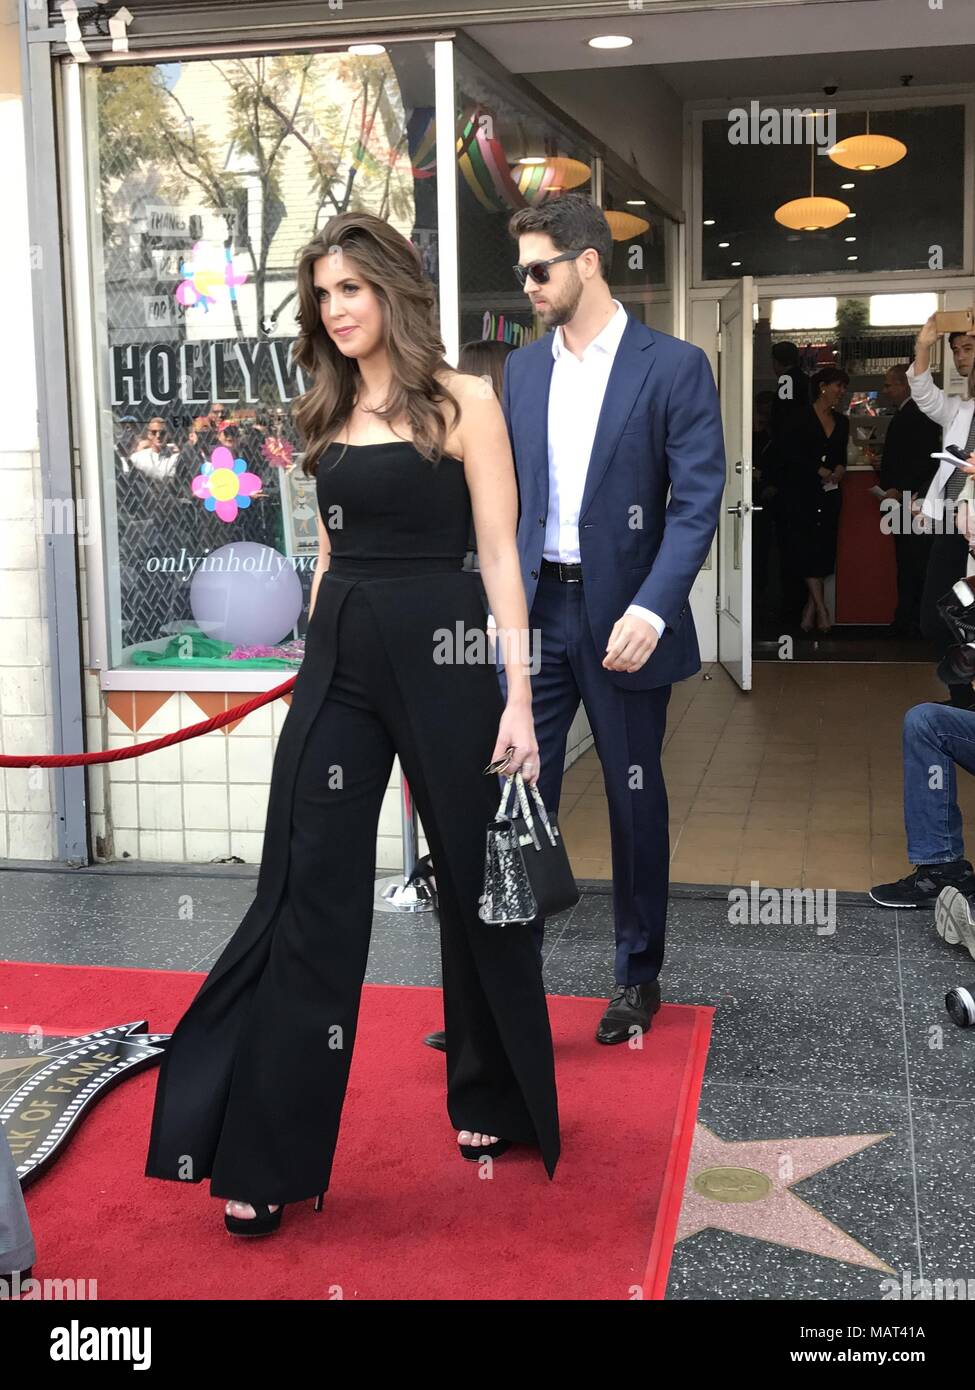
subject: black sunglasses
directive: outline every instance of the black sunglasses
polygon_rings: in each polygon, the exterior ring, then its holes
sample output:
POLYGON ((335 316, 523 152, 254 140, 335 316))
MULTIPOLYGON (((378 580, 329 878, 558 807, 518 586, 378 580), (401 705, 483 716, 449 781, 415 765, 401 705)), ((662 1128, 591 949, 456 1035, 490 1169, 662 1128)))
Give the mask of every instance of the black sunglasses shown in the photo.
POLYGON ((534 261, 526 266, 519 264, 512 267, 516 280, 521 288, 525 287, 526 281, 529 277, 537 284, 542 286, 548 283, 550 278, 549 266, 578 258, 588 248, 584 247, 579 249, 564 252, 547 260, 534 261))

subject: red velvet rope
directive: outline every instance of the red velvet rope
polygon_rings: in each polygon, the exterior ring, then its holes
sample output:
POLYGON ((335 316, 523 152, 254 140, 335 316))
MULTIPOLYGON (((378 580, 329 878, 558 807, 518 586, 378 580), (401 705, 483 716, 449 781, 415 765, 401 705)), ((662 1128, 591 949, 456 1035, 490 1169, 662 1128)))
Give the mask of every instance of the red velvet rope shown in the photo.
POLYGON ((0 755, 0 767, 58 767, 111 762, 139 756, 209 732, 244 716, 253 710, 289 692, 295 684, 296 676, 292 676, 282 684, 212 718, 145 743, 108 751, 66 755, 16 756, 0 755))

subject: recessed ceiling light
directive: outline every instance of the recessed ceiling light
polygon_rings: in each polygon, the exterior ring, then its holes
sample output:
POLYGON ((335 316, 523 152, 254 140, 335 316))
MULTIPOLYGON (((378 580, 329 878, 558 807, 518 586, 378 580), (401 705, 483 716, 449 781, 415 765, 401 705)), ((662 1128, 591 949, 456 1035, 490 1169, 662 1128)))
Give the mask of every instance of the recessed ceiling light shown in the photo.
POLYGON ((646 206, 646 199, 638 199, 630 199, 626 201, 626 206, 637 206, 639 207, 646 206))
POLYGON ((855 242, 857 240, 856 236, 848 236, 843 239, 849 243, 855 242))
POLYGON ((620 35, 603 35, 588 39, 588 46, 598 49, 621 49, 632 45, 633 39, 629 37, 620 35))
POLYGON ((851 212, 847 214, 847 220, 851 219, 856 218, 857 214, 855 212, 851 212))
POLYGON ((857 261, 859 256, 855 255, 851 255, 847 257, 847 261, 857 261))
POLYGON ((731 261, 731 265, 734 267, 740 266, 743 263, 739 260, 731 261))
POLYGON ((718 248, 728 248, 731 242, 723 241, 718 243, 718 248))
POLYGON ((851 182, 847 182, 840 185, 841 189, 846 190, 850 190, 855 187, 855 183, 851 182))
POLYGON ((349 54, 357 56, 377 56, 382 54, 386 51, 383 45, 376 43, 358 43, 349 45, 347 50, 349 54))
POLYGON ((709 219, 704 219, 703 224, 705 226, 711 226, 715 225, 715 219, 709 219))
POLYGON ((545 156, 536 155, 534 156, 526 156, 517 160, 517 164, 525 166, 535 166, 545 164, 546 160, 545 156))

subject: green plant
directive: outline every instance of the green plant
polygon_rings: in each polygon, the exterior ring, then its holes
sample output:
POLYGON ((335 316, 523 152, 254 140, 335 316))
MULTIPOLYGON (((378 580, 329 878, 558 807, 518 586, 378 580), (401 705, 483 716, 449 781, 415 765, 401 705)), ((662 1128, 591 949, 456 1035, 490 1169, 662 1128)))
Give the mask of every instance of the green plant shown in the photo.
POLYGON ((869 309, 864 300, 850 298, 843 300, 839 305, 837 311, 837 327, 838 335, 842 338, 852 338, 860 335, 869 327, 869 309))

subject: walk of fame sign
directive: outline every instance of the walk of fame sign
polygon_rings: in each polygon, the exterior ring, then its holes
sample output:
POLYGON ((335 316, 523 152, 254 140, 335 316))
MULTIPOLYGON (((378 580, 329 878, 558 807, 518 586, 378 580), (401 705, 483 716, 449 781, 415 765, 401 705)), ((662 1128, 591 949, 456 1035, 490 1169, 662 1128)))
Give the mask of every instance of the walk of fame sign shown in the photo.
POLYGON ((159 1062, 170 1034, 148 1034, 146 1020, 111 1027, 79 1036, 44 1036, 42 1032, 0 1032, 0 1122, 10 1148, 22 1188, 38 1177, 59 1156, 73 1130, 102 1095, 127 1076, 159 1062))

